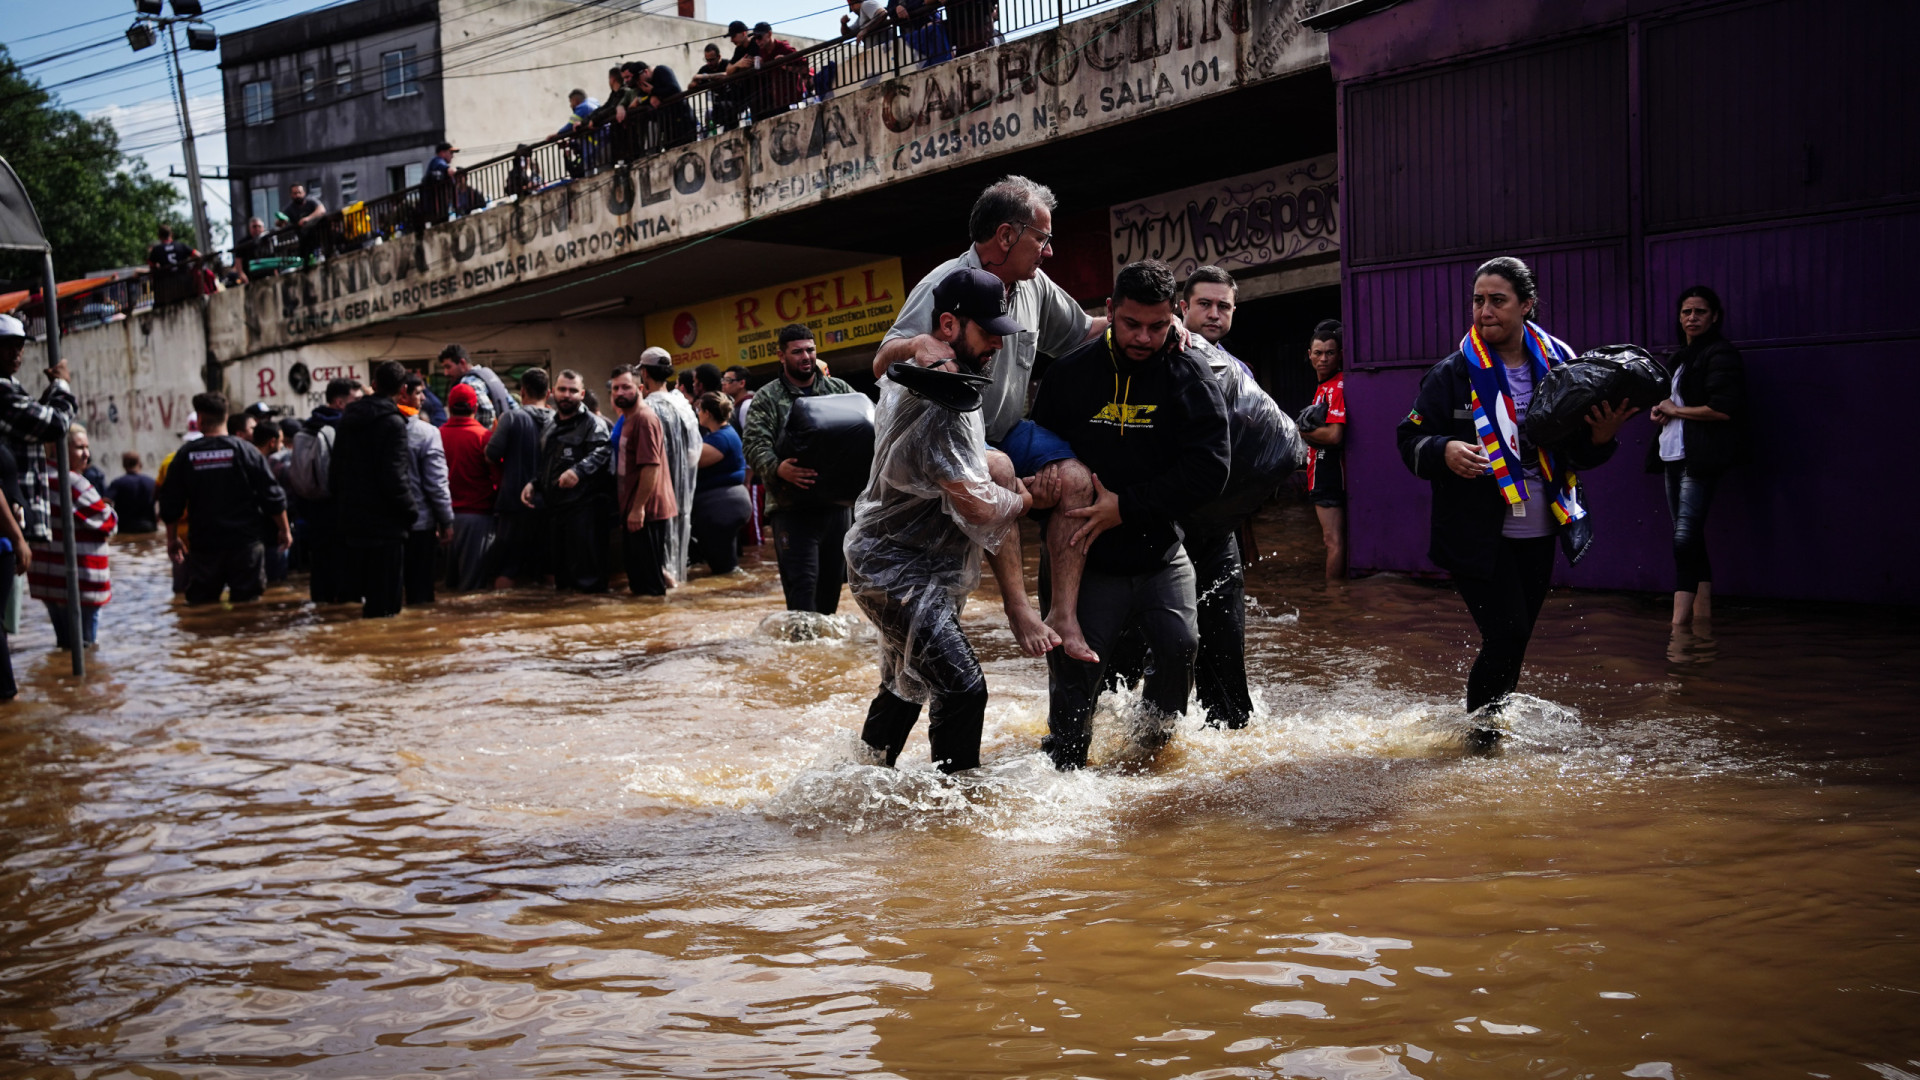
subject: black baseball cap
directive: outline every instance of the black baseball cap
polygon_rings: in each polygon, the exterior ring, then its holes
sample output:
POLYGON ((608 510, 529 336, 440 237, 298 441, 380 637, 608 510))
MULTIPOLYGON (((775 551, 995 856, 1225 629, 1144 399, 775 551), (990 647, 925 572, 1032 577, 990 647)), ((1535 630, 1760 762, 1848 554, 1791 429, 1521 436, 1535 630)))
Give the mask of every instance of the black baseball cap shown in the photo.
POLYGON ((764 20, 755 24, 752 29, 752 34, 756 36, 770 36, 773 32, 772 25, 764 20))
POLYGON ((747 24, 739 20, 734 20, 728 25, 726 33, 728 37, 748 31, 747 24))
POLYGON ((954 270, 936 284, 933 295, 933 318, 950 312, 979 324, 986 332, 1003 337, 1019 333, 1022 328, 1008 313, 1006 289, 1000 278, 983 270, 962 267, 954 270))

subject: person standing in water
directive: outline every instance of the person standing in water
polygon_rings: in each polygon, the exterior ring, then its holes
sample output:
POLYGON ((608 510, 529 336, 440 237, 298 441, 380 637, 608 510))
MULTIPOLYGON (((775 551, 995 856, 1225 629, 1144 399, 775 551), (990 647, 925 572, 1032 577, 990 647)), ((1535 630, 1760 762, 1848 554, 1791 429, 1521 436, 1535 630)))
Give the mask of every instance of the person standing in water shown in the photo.
POLYGON ((1686 344, 1671 358, 1671 395, 1649 411, 1660 432, 1648 448, 1647 471, 1663 474, 1674 526, 1672 540, 1676 572, 1672 625, 1678 627, 1711 619, 1711 566, 1706 548, 1705 519, 1723 473, 1745 457, 1746 386, 1742 356, 1722 335, 1723 307, 1714 289, 1695 285, 1681 293, 1677 320, 1686 344))
POLYGON ((1466 745, 1476 753, 1494 749, 1502 735, 1497 714, 1518 685, 1526 650, 1553 573, 1555 538, 1567 528, 1571 559, 1577 560, 1585 548, 1574 549, 1588 533, 1575 525, 1587 516, 1576 474, 1605 463, 1617 449, 1616 432, 1637 409, 1601 402, 1586 416, 1587 430, 1551 447, 1533 447, 1524 436, 1524 422, 1535 388, 1548 370, 1575 359, 1575 351, 1530 320, 1539 302, 1533 272, 1518 258, 1499 257, 1480 266, 1473 277, 1472 323, 1458 350, 1424 374, 1413 409, 1396 429, 1398 447, 1409 470, 1432 484, 1430 559, 1450 573, 1481 635, 1483 645, 1468 677, 1466 705, 1473 724, 1466 745))
MULTIPOLYGON (((989 369, 1004 337, 1021 330, 1006 310, 1005 291, 997 278, 981 269, 953 269, 932 291, 932 332, 953 351, 949 371, 897 363, 881 382, 881 399, 875 418, 875 453, 869 484, 857 501, 845 544, 849 591, 881 635, 881 686, 869 709, 862 741, 893 767, 922 709, 930 699, 928 738, 935 767, 948 774, 978 767, 987 691, 983 672, 959 623, 961 606, 980 580, 981 550, 1001 547, 1033 504, 1008 457, 987 447, 981 390, 992 383, 989 369)), ((1039 622, 1017 581, 1001 581, 1010 621, 1039 622)))

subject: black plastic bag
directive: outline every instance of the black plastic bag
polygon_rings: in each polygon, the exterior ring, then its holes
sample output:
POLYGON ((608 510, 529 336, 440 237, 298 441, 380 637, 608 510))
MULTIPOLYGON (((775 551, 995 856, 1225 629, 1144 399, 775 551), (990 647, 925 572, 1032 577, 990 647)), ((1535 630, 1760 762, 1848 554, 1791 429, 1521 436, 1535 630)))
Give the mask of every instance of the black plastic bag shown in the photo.
POLYGON ((790 486, 781 495, 782 501, 805 505, 851 505, 867 485, 874 455, 873 402, 862 393, 807 396, 794 399, 774 453, 782 460, 796 459, 800 466, 818 472, 813 487, 806 489, 790 486))
POLYGON ((1214 532, 1230 530, 1261 507, 1279 485, 1305 461, 1306 446, 1293 419, 1283 412, 1241 363, 1222 356, 1211 367, 1226 403, 1229 422, 1230 476, 1224 491, 1191 514, 1186 522, 1197 530, 1214 532))
POLYGON ((1593 348, 1569 363, 1550 369, 1535 388, 1524 425, 1525 439, 1533 445, 1551 447, 1586 429, 1585 419, 1590 409, 1604 402, 1617 404, 1624 399, 1630 407, 1646 410, 1669 395, 1670 375, 1665 367, 1639 346, 1627 344, 1593 348))

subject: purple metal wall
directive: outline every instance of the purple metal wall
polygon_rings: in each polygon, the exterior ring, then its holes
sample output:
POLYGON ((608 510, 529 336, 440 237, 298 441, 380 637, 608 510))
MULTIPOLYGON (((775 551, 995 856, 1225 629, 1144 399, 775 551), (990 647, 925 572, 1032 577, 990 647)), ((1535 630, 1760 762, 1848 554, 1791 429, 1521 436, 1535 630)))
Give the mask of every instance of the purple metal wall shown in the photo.
MULTIPOLYGON (((1350 558, 1357 568, 1434 571, 1426 557, 1428 492, 1401 464, 1391 438, 1425 368, 1451 351, 1467 326, 1470 268, 1495 253, 1526 257, 1541 278, 1543 324, 1579 348, 1634 339, 1662 351, 1677 345, 1671 312, 1680 289, 1709 283, 1727 300, 1730 334, 1745 353, 1753 402, 1754 462, 1729 476, 1708 527, 1717 587, 1728 594, 1904 603, 1920 602, 1920 567, 1912 543, 1920 517, 1881 463, 1903 459, 1905 426, 1896 421, 1920 395, 1920 315, 1911 253, 1920 246, 1920 82, 1899 52, 1920 34, 1920 5, 1886 0, 1702 3, 1697 0, 1411 1, 1335 30, 1329 44, 1340 88, 1345 304, 1349 333, 1350 558)), ((1614 462, 1586 476, 1600 536, 1593 554, 1560 580, 1588 587, 1671 589, 1670 524, 1659 479, 1641 471, 1652 424, 1631 421, 1614 462)))

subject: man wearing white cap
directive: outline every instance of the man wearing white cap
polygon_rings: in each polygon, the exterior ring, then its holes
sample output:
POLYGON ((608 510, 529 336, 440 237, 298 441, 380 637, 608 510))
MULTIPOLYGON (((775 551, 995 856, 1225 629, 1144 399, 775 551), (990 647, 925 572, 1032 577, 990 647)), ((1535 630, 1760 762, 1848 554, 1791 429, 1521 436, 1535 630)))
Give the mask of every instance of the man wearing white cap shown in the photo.
POLYGON ((20 472, 23 499, 20 524, 27 540, 51 541, 51 499, 43 444, 63 439, 76 410, 76 401, 69 384, 69 373, 65 359, 45 372, 51 384, 36 400, 15 377, 23 357, 26 335, 24 325, 12 315, 0 315, 0 432, 20 472))

